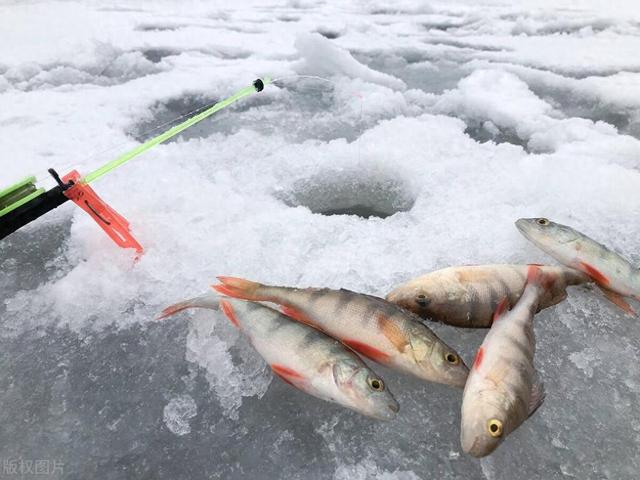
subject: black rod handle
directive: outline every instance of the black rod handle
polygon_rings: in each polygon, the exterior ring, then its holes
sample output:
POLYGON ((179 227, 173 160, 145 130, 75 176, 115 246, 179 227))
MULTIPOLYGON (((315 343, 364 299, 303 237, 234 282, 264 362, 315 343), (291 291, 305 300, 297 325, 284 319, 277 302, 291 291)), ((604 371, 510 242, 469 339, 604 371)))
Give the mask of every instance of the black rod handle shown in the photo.
POLYGON ((0 239, 4 238, 36 219, 66 202, 70 199, 65 196, 61 187, 56 186, 10 212, 0 218, 0 239))

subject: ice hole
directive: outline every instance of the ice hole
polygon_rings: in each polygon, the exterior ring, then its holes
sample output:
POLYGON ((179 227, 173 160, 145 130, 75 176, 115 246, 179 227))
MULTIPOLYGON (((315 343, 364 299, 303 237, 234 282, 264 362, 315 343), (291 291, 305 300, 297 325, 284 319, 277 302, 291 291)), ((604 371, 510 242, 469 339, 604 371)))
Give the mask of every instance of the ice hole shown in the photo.
POLYGON ((308 208, 314 213, 328 216, 335 215, 352 215, 364 218, 386 218, 396 213, 410 210, 414 203, 415 199, 403 181, 392 177, 368 175, 362 175, 355 172, 348 173, 342 172, 329 172, 295 183, 291 190, 279 195, 280 200, 292 207, 303 206, 308 208))

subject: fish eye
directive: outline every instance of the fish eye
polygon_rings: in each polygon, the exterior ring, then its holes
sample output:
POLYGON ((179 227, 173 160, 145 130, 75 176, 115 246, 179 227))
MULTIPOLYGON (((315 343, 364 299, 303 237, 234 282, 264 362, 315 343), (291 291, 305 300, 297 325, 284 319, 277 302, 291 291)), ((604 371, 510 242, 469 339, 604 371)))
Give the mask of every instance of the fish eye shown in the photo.
POLYGON ((495 438, 501 437, 503 432, 503 425, 501 421, 497 419, 490 419, 487 424, 487 428, 490 435, 495 438))
POLYGON ((446 361, 451 364, 454 365, 455 365, 459 364, 460 360, 458 356, 458 355, 455 354, 450 352, 445 355, 445 357, 446 361))
POLYGON ((535 221, 540 225, 542 226, 546 226, 550 223, 548 219, 544 218, 539 218, 535 221))
POLYGON ((377 391, 383 391, 385 387, 383 382, 381 379, 373 378, 368 378, 368 383, 372 390, 377 391))
POLYGON ((422 294, 418 294, 416 298, 416 303, 421 306, 424 307, 425 307, 428 305, 429 301, 426 296, 427 295, 422 294))

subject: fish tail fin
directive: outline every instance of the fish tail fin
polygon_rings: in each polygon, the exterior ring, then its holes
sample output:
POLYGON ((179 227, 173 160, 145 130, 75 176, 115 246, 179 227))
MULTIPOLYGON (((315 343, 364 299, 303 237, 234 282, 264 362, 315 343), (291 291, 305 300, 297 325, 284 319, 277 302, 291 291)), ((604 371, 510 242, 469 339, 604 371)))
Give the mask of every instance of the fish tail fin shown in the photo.
POLYGON ((244 279, 235 277, 220 276, 216 278, 222 283, 217 285, 212 285, 213 289, 222 294, 230 297, 254 301, 261 301, 268 300, 268 297, 261 293, 260 290, 265 286, 259 283, 244 279))
POLYGON ((211 292, 208 292, 203 295, 179 302, 165 308, 155 320, 161 320, 174 315, 186 309, 193 308, 203 308, 215 310, 220 309, 218 304, 219 296, 211 292))

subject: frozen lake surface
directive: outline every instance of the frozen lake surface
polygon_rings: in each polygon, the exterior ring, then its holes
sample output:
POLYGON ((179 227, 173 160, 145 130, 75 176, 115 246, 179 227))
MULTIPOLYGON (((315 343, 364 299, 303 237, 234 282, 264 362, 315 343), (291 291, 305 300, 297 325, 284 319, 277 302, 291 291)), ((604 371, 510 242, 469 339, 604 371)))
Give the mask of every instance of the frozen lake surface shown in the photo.
MULTIPOLYGON (((94 183, 96 191, 131 222, 133 232, 147 252, 136 264, 131 253, 117 249, 87 215, 69 204, 0 242, 0 469, 9 461, 47 461, 51 478, 390 479, 638 479, 640 462, 640 325, 587 288, 573 288, 568 300, 536 317, 537 363, 548 393, 544 405, 492 455, 480 461, 462 453, 459 441, 461 392, 376 367, 402 406, 396 421, 376 422, 294 390, 276 378, 226 320, 214 312, 187 313, 159 324, 152 320, 167 305, 202 292, 222 273, 281 285, 341 287, 382 296, 398 284, 430 270, 458 264, 552 262, 519 234, 512 223, 519 217, 544 216, 573 226, 640 264, 640 11, 637 2, 553 1, 350 2, 303 0, 229 3, 212 1, 94 2, 3 1, 0 12, 0 187, 33 173, 50 187, 46 169, 90 171, 159 131, 157 126, 193 109, 225 97, 265 75, 282 80, 94 183), (330 82, 295 76, 322 76, 330 82)), ((485 333, 435 325, 434 330, 470 362, 485 333)))

